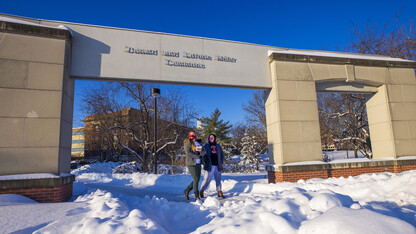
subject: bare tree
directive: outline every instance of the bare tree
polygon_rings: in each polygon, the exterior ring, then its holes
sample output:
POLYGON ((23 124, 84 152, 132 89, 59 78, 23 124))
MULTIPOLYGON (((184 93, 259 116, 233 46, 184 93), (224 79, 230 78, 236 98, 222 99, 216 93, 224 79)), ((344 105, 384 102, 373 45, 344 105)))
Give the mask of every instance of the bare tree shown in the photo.
POLYGON ((265 104, 265 103, 263 95, 264 91, 254 91, 253 94, 252 98, 248 101, 248 103, 243 105, 243 109, 246 113, 246 119, 249 124, 258 126, 264 130, 265 132, 267 127, 266 121, 265 104))
POLYGON ((230 132, 232 139, 229 145, 232 149, 230 153, 231 153, 234 155, 239 155, 241 154, 242 144, 242 140, 244 136, 244 134, 247 128, 247 125, 243 123, 237 123, 235 124, 234 124, 230 131, 230 132))
POLYGON ((321 134, 321 142, 325 144, 329 140, 346 149, 353 148, 355 157, 358 157, 358 151, 368 158, 372 158, 371 145, 369 138, 369 132, 367 119, 367 115, 365 107, 366 99, 364 95, 360 94, 332 93, 318 93, 318 106, 321 134))
POLYGON ((416 60, 416 25, 410 20, 403 24, 399 24, 399 16, 397 16, 393 24, 389 23, 381 24, 379 22, 369 21, 364 25, 359 25, 352 23, 351 39, 345 49, 348 51, 368 54, 383 55, 412 60, 416 60))
MULTIPOLYGON (((372 159, 371 147, 365 105, 366 100, 363 95, 353 94, 344 94, 318 93, 319 116, 321 125, 321 141, 325 144, 329 139, 347 148, 352 148, 356 158, 358 151, 367 157, 372 159)), ((400 17, 396 16, 394 22, 382 23, 375 21, 368 21, 363 25, 359 25, 352 23, 351 37, 343 51, 367 54, 381 55, 412 60, 416 60, 416 25, 410 20, 400 24, 400 17)))
POLYGON ((107 130, 110 128, 116 123, 121 123, 122 117, 120 110, 125 107, 123 102, 117 96, 114 86, 110 83, 105 83, 105 84, 89 90, 87 90, 88 95, 84 95, 81 110, 86 115, 94 116, 94 118, 88 116, 84 121, 86 124, 86 130, 85 132, 87 141, 85 143, 86 156, 98 155, 100 161, 105 160, 114 160, 113 156, 118 156, 121 154, 120 150, 114 142, 113 135, 107 130))
POLYGON ((256 141, 261 145, 259 146, 263 152, 267 150, 267 128, 265 108, 264 91, 254 91, 252 98, 248 102, 248 103, 243 105, 243 109, 246 113, 246 119, 248 124, 247 128, 251 129, 250 130, 250 135, 254 135, 256 141))
MULTIPOLYGON (((101 88, 87 92, 84 98, 84 109, 95 116, 104 116, 109 120, 102 124, 103 119, 93 121, 99 122, 102 129, 99 135, 108 135, 110 140, 105 143, 135 156, 139 162, 144 165, 144 169, 150 172, 153 168, 154 162, 151 154, 154 144, 153 126, 155 121, 154 116, 153 98, 150 91, 152 87, 151 84, 118 82, 113 82, 109 83, 104 83, 101 88), (130 106, 134 108, 124 109, 122 107, 130 106)), ((169 152, 168 145, 176 145, 187 135, 182 132, 189 129, 190 120, 195 117, 195 112, 192 107, 185 101, 187 100, 181 90, 176 88, 168 88, 163 95, 158 98, 158 124, 157 145, 158 153, 163 152, 169 152)), ((173 157, 170 153, 166 154, 173 157)))

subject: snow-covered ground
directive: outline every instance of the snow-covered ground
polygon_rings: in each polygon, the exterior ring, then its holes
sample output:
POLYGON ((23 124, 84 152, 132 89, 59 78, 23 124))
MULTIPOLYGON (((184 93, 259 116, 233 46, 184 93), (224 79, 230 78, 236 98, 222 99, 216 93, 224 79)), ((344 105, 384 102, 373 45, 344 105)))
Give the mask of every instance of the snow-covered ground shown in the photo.
POLYGON ((214 181, 206 192, 207 198, 197 202, 184 200, 183 190, 192 181, 191 176, 187 174, 169 175, 165 174, 159 175, 138 173, 128 174, 112 174, 112 169, 120 164, 114 163, 99 163, 80 167, 72 171, 77 180, 74 184, 74 196, 70 202, 41 204, 19 195, 0 195, 0 233, 179 233, 288 233, 416 233, 416 171, 410 171, 397 174, 390 173, 366 174, 357 177, 301 180, 296 183, 288 183, 268 184, 264 173, 242 174, 223 174, 223 190, 227 198, 222 200, 216 198, 214 181))
MULTIPOLYGON (((338 151, 323 151, 323 155, 327 154, 329 162, 344 160, 350 160, 355 159, 354 156, 354 151, 352 150, 340 150, 338 151)), ((365 155, 364 157, 359 151, 357 153, 358 159, 365 159, 365 155)))

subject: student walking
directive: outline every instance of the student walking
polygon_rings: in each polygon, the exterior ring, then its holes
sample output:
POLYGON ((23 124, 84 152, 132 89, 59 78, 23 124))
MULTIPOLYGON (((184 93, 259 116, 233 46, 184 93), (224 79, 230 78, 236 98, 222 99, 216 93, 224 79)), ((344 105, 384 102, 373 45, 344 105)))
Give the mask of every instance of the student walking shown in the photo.
POLYGON ((218 193, 218 198, 225 198, 222 192, 221 177, 221 173, 223 170, 224 155, 221 147, 216 141, 216 134, 210 134, 207 142, 204 146, 206 154, 203 158, 204 170, 204 179, 201 185, 200 196, 202 198, 204 198, 204 192, 207 188, 213 177, 214 177, 216 184, 216 189, 218 193))
POLYGON ((193 131, 189 133, 189 137, 184 141, 184 148, 186 159, 186 164, 187 168, 193 179, 193 180, 184 191, 185 197, 189 201, 189 193, 193 188, 195 196, 195 201, 200 199, 198 190, 199 182, 201 174, 201 159, 206 153, 205 149, 196 141, 196 135, 193 131))

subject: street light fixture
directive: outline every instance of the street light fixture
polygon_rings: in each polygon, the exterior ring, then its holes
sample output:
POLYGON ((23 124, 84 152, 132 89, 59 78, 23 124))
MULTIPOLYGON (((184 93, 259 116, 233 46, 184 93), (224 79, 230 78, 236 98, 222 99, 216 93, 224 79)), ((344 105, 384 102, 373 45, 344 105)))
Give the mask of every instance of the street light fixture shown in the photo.
POLYGON ((160 95, 160 89, 156 88, 152 88, 151 90, 151 94, 154 98, 154 153, 153 157, 154 161, 154 173, 157 174, 157 99, 160 95))

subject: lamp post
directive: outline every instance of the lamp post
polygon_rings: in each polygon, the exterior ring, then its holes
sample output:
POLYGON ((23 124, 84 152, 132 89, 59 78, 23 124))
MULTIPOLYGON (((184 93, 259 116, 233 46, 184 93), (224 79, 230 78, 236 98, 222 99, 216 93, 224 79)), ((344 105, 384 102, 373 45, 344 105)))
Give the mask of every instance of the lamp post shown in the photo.
POLYGON ((154 161, 154 173, 157 174, 157 99, 160 95, 160 89, 156 88, 152 88, 151 90, 151 94, 154 98, 154 153, 153 157, 154 161))

